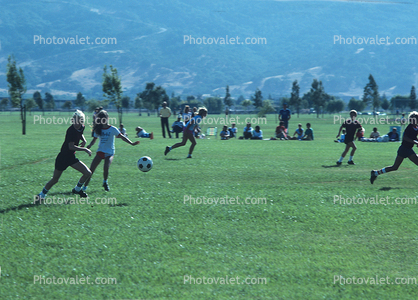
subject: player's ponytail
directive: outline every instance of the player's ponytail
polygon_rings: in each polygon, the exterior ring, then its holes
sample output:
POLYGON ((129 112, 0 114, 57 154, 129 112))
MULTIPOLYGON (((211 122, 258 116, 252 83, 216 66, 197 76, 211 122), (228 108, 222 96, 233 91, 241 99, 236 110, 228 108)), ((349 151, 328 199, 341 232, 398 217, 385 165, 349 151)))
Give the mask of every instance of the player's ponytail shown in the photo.
POLYGON ((93 131, 99 136, 101 135, 102 127, 108 123, 108 114, 105 110, 101 110, 97 115, 94 122, 93 131))

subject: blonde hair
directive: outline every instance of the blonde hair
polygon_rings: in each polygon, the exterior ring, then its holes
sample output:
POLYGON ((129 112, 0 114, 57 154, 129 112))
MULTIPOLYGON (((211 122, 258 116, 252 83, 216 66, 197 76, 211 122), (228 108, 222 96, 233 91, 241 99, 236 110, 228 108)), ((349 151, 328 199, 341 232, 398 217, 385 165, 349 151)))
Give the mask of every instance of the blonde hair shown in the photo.
POLYGON ((76 117, 80 122, 82 124, 84 124, 85 120, 85 115, 82 111, 77 109, 74 113, 72 117, 72 121, 73 119, 75 122, 76 117))
POLYGON ((355 110, 351 110, 350 112, 350 116, 352 113, 356 115, 354 116, 357 116, 357 111, 355 110))
POLYGON ((417 125, 418 125, 417 123, 418 121, 418 112, 416 111, 412 111, 408 116, 408 118, 409 122, 414 124, 417 125), (415 121, 410 121, 413 120, 415 121))
POLYGON ((199 107, 198 114, 201 115, 201 113, 206 112, 206 115, 208 111, 207 110, 205 107, 201 107, 200 109, 199 107))

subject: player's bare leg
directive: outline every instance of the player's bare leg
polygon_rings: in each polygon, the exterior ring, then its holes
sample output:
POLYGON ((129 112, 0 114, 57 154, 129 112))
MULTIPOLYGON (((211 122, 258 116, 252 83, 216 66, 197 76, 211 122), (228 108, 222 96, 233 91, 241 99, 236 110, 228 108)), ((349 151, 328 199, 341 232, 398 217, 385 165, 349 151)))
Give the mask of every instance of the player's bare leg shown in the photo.
MULTIPOLYGON (((90 168, 92 175, 84 182, 84 186, 87 187, 96 168, 97 168, 101 161, 102 160, 99 155, 96 154, 96 155, 93 160, 91 165, 90 168)), ((84 191, 86 189, 85 187, 84 191)))
POLYGON ((337 165, 341 165, 342 161, 348 152, 349 150, 352 146, 353 142, 351 142, 347 144, 346 145, 345 149, 341 155, 340 159, 337 161, 337 165))
POLYGON ((114 156, 113 155, 105 158, 103 173, 104 178, 103 182, 103 186, 106 191, 110 191, 107 180, 108 179, 109 171, 110 166, 113 160, 114 156))
MULTIPOLYGON (((404 159, 403 157, 399 156, 397 156, 393 165, 391 166, 386 167, 379 170, 372 170, 370 179, 371 185, 375 181, 379 174, 380 175, 389 172, 398 170, 399 167, 402 163, 404 159)), ((408 158, 412 161, 417 165, 418 165, 418 158, 415 153, 409 157, 408 158)))
POLYGON ((81 198, 82 197, 87 197, 87 194, 81 189, 84 183, 91 177, 92 173, 92 171, 82 162, 80 161, 76 163, 70 166, 83 174, 76 186, 72 191, 75 194, 79 194, 81 198))
POLYGON ((196 140, 193 134, 189 137, 189 139, 191 142, 192 143, 189 149, 189 156, 188 154, 187 158, 192 158, 192 156, 191 156, 195 146, 196 146, 196 140))

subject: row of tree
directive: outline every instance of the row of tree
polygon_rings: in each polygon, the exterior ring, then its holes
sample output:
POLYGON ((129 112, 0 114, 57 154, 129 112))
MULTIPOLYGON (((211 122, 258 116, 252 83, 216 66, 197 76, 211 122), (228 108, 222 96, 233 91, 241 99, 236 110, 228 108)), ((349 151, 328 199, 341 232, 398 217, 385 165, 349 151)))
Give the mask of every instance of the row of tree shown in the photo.
MULTIPOLYGON (((231 96, 228 85, 226 88, 225 97, 213 96, 204 99, 200 96, 188 96, 183 102, 180 95, 176 96, 173 92, 170 98, 163 87, 157 86, 152 82, 146 84, 145 89, 136 95, 133 106, 141 111, 141 109, 156 110, 165 101, 175 114, 181 105, 187 104, 191 106, 197 106, 204 105, 211 113, 220 113, 224 105, 228 111, 236 103, 248 109, 252 104, 260 117, 276 110, 271 95, 264 101, 262 93, 258 88, 249 100, 241 96, 235 101, 231 96)), ((35 92, 32 98, 26 99, 22 98, 26 91, 26 83, 23 70, 17 68, 15 58, 9 55, 7 67, 7 78, 12 107, 20 108, 22 124, 22 133, 25 135, 26 111, 38 106, 42 111, 55 108, 55 102, 53 96, 46 91, 44 100, 39 90, 35 92)), ((326 93, 321 80, 313 79, 310 90, 300 97, 300 87, 297 80, 293 82, 290 97, 284 97, 280 99, 281 104, 286 102, 297 112, 298 118, 302 108, 315 108, 318 117, 325 112, 333 113, 342 111, 345 107, 344 101, 326 93)), ((91 112, 98 106, 107 107, 110 103, 116 107, 118 114, 119 122, 122 123, 123 110, 131 107, 130 97, 124 96, 121 81, 116 68, 110 64, 109 69, 104 65, 102 87, 104 100, 100 101, 93 99, 87 101, 80 91, 74 102, 75 106, 84 109, 86 104, 91 112)), ((375 112, 381 106, 385 111, 390 107, 394 109, 404 109, 408 107, 414 110, 417 106, 415 87, 413 85, 409 96, 395 96, 389 101, 386 96, 380 97, 377 84, 370 73, 369 80, 365 87, 361 101, 353 98, 348 102, 348 108, 361 111, 370 104, 375 112)), ((73 105, 72 101, 66 101, 62 108, 71 109, 73 105)), ((8 106, 8 98, 0 100, 0 107, 8 106)))

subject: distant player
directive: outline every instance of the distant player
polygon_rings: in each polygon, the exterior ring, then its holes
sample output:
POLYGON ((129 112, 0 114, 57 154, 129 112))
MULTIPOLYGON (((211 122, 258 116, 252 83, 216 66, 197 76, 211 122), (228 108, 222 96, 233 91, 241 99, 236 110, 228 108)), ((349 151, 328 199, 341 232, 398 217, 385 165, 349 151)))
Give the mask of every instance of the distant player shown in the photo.
POLYGON ((356 165, 353 161, 353 157, 357 148, 354 143, 354 137, 356 133, 357 130, 362 128, 362 126, 356 119, 357 115, 357 111, 351 109, 350 114, 350 119, 348 119, 342 124, 336 137, 338 139, 343 128, 347 129, 346 130, 346 134, 345 137, 344 142, 346 145, 346 147, 340 158, 337 162, 337 165, 341 165, 344 158, 348 152, 351 147, 353 149, 352 150, 350 154, 350 157, 347 163, 351 165, 356 165))
MULTIPOLYGON (((109 191, 108 179, 109 169, 114 157, 115 151, 115 137, 120 138, 127 143, 134 146, 135 145, 139 145, 140 141, 132 142, 115 127, 108 124, 109 118, 108 114, 105 110, 101 110, 97 115, 93 129, 94 133, 94 137, 90 144, 86 147, 89 149, 93 146, 98 138, 100 138, 100 143, 96 155, 93 160, 91 164, 90 169, 93 175, 95 170, 102 160, 104 159, 104 163, 103 178, 104 176, 103 185, 105 191, 109 191)), ((85 191, 90 181, 91 177, 90 176, 84 184, 83 190, 85 191)))
POLYGON ((418 157, 414 151, 413 146, 418 144, 417 138, 418 134, 418 112, 414 111, 410 113, 408 118, 409 124, 406 128, 403 135, 402 143, 398 149, 397 156, 393 165, 379 170, 372 170, 370 179, 371 185, 375 181, 378 176, 379 175, 393 171, 396 171, 402 163, 405 158, 409 158, 412 162, 418 165, 418 157))
POLYGON ((65 170, 70 166, 83 174, 76 186, 72 191, 72 193, 80 195, 80 197, 87 197, 87 195, 81 188, 86 180, 91 176, 92 172, 83 162, 76 158, 75 153, 77 151, 84 151, 91 157, 91 151, 87 148, 85 148, 86 141, 83 134, 85 127, 84 123, 85 119, 85 115, 82 111, 78 110, 73 115, 72 120, 71 118, 72 125, 67 129, 64 143, 62 145, 60 153, 57 156, 55 162, 55 168, 52 179, 46 184, 41 193, 35 196, 35 201, 39 201, 39 203, 34 204, 41 204, 40 201, 44 199, 49 190, 58 182, 60 177, 65 170), (79 145, 80 140, 83 142, 79 145))
POLYGON ((183 138, 182 142, 177 143, 170 147, 168 145, 165 150, 164 155, 166 155, 173 149, 183 146, 187 143, 187 139, 191 141, 191 144, 187 158, 192 158, 192 153, 196 144, 196 140, 194 134, 195 129, 202 121, 204 117, 206 117, 207 113, 207 109, 205 108, 200 108, 197 115, 191 118, 183 129, 183 138))

